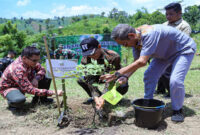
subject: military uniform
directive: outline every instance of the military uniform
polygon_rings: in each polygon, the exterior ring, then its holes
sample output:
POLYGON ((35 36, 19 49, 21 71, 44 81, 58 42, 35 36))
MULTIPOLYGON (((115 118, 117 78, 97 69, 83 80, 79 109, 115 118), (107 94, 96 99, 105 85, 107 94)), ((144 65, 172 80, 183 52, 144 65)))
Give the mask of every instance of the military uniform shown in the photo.
POLYGON ((80 55, 79 53, 73 50, 69 49, 63 49, 62 52, 66 60, 67 59, 79 59, 80 55))
POLYGON ((62 49, 59 48, 54 51, 54 57, 55 55, 57 60, 58 58, 59 60, 60 56, 64 56, 64 52, 63 54, 62 49))

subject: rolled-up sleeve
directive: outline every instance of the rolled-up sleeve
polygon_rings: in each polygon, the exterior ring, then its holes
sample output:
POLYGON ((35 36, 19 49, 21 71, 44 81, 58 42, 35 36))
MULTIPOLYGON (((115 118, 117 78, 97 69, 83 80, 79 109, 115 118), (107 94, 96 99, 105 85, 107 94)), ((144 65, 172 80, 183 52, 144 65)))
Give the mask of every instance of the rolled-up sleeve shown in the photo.
MULTIPOLYGON (((42 96, 49 96, 53 95, 53 91, 48 90, 44 89, 39 89, 35 87, 33 87, 33 86, 29 80, 28 79, 25 71, 24 71, 19 68, 17 68, 12 74, 14 80, 15 78, 15 83, 19 86, 20 90, 24 93, 28 93, 33 95, 42 96)), ((42 74, 41 75, 44 73, 42 69, 37 73, 39 73, 38 75, 42 74)))

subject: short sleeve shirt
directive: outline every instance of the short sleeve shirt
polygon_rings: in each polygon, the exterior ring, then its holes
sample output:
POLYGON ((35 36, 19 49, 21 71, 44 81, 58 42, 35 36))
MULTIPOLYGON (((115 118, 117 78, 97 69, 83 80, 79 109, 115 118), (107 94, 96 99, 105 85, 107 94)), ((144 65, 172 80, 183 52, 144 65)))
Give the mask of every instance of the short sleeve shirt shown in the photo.
POLYGON ((181 18, 181 19, 173 23, 169 23, 168 21, 162 24, 174 27, 179 30, 187 34, 188 35, 192 34, 191 33, 191 28, 189 24, 184 20, 181 18))
POLYGON ((166 60, 172 59, 173 58, 178 55, 183 54, 195 53, 196 49, 196 45, 192 38, 191 38, 186 34, 172 27, 159 24, 155 25, 148 25, 144 27, 141 27, 142 36, 141 34, 142 48, 140 54, 140 56, 149 56, 155 58, 166 60))

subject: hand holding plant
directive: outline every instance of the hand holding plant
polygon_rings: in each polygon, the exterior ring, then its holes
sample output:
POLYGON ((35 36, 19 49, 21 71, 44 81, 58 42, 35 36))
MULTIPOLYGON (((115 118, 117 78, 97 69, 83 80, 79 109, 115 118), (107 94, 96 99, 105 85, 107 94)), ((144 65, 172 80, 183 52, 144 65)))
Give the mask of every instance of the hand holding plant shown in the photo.
POLYGON ((98 110, 102 109, 103 105, 104 105, 105 101, 102 97, 102 96, 98 97, 95 97, 94 100, 96 104, 96 109, 98 110))

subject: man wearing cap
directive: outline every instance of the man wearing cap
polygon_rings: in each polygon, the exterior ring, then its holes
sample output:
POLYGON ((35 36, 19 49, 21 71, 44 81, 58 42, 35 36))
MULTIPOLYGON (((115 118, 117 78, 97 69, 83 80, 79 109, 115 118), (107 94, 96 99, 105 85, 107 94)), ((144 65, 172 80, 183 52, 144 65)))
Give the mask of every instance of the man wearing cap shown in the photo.
MULTIPOLYGON (((113 64, 112 69, 105 67, 107 73, 108 72, 112 70, 118 70, 121 68, 120 61, 120 57, 116 52, 102 48, 98 41, 94 38, 85 38, 80 44, 81 50, 82 48, 82 53, 83 57, 81 61, 81 64, 87 64, 91 63, 91 59, 96 60, 98 64, 104 64, 105 66, 105 61, 103 60, 107 60, 109 64, 113 64)), ((90 97, 92 97, 92 94, 87 83, 80 79, 78 82, 78 83, 87 93, 90 97)), ((125 84, 118 87, 117 90, 119 92, 123 95, 128 91, 128 83, 125 83, 125 84)), ((99 82, 100 75, 96 75, 98 76, 85 76, 84 79, 90 79, 90 84, 92 84, 95 82, 99 82)), ((102 95, 102 92, 97 89, 99 88, 95 87, 94 86, 95 91, 95 95, 94 96, 98 97, 102 95)), ((93 99, 94 98, 90 98, 85 102, 82 103, 87 104, 88 104, 92 103, 93 99)), ((121 78, 126 80, 124 81, 128 81, 126 77, 121 77, 121 78)))
MULTIPOLYGON (((163 24, 165 25, 172 26, 188 35, 192 34, 191 33, 191 28, 189 24, 184 20, 182 18, 182 9, 180 3, 171 3, 166 6, 165 5, 166 14, 166 18, 168 21, 163 24)), ((165 96, 169 97, 170 95, 169 85, 171 72, 172 68, 172 65, 168 67, 164 73, 160 78, 158 82, 158 84, 156 94, 163 93, 164 95, 166 89, 168 90, 168 94, 165 96)))

